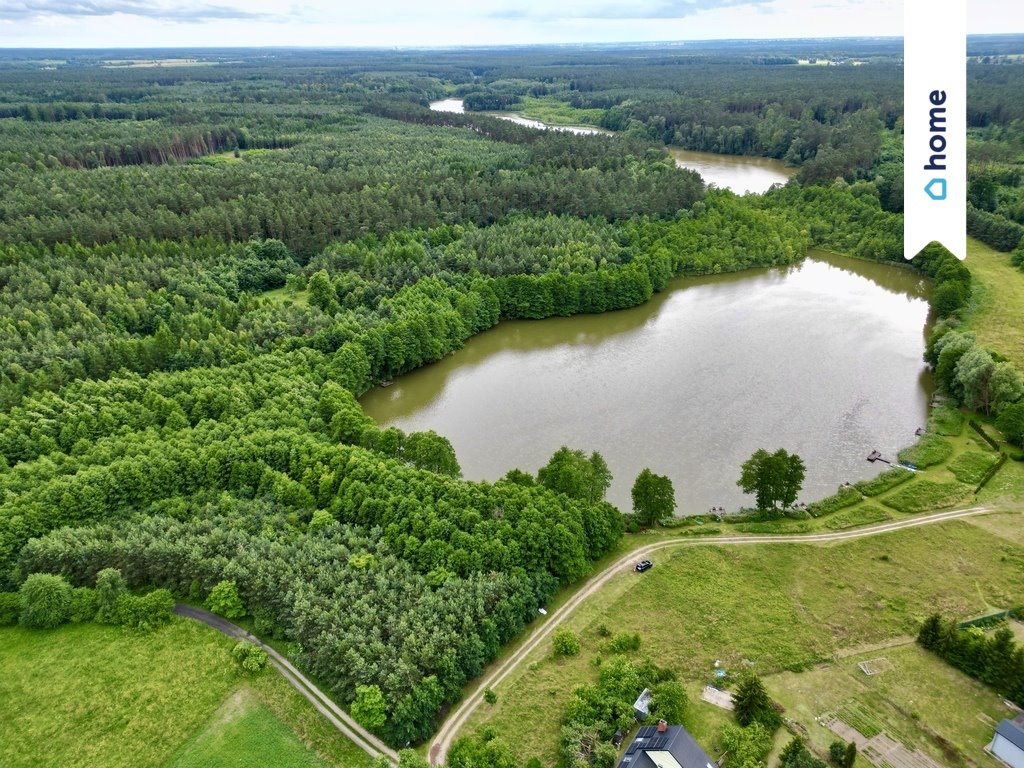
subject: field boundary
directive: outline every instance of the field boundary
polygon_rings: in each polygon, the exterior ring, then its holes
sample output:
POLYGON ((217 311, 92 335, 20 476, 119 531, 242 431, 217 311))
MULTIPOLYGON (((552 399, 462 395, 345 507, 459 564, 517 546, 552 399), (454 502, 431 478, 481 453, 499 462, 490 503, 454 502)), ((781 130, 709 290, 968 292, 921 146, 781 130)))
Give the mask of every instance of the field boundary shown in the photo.
POLYGON ((480 677, 475 687, 449 715, 431 742, 428 753, 429 762, 434 766, 443 764, 456 735, 483 701, 483 690, 494 688, 509 676, 530 653, 534 650, 585 601, 617 574, 632 571, 633 560, 664 549, 706 545, 795 544, 833 543, 851 540, 998 511, 1021 511, 1017 508, 978 506, 951 510, 888 522, 864 528, 825 533, 799 534, 710 536, 660 541, 636 549, 624 555, 589 580, 564 604, 548 616, 513 654, 489 673, 480 677))
POLYGON ((199 621, 224 634, 236 639, 256 644, 268 654, 271 662, 287 681, 301 694, 343 735, 372 757, 384 756, 394 765, 398 764, 398 754, 359 724, 310 681, 281 654, 244 629, 210 612, 185 604, 175 604, 174 612, 180 616, 199 621))

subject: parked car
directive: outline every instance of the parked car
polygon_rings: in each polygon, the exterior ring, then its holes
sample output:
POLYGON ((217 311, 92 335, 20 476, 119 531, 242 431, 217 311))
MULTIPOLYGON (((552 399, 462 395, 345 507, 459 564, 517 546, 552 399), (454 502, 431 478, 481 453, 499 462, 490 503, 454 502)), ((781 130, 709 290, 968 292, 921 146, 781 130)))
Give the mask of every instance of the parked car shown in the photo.
POLYGON ((635 571, 641 573, 653 567, 653 563, 650 559, 646 559, 638 562, 635 566, 635 571))

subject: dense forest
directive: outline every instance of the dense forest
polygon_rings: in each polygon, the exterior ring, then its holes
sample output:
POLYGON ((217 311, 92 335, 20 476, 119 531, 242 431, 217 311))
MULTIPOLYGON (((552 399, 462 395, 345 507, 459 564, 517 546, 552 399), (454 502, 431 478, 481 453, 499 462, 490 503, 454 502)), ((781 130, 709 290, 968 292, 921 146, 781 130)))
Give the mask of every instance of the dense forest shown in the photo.
MULTIPOLYGON (((453 448, 443 436, 381 428, 365 416, 356 399, 376 383, 438 360, 502 319, 595 313, 636 306, 665 288, 670 278, 794 263, 813 245, 879 261, 903 262, 899 67, 886 46, 866 41, 846 52, 808 49, 673 52, 640 60, 625 54, 561 51, 452 53, 282 52, 271 59, 233 54, 204 67, 105 69, 102 54, 72 55, 55 73, 11 53, 0 61, 0 586, 12 592, 32 573, 60 573, 76 586, 92 586, 100 570, 118 567, 131 588, 166 587, 179 598, 200 601, 221 581, 233 580, 258 632, 287 642, 299 661, 346 704, 374 685, 386 701, 386 738, 399 745, 426 739, 441 711, 562 586, 579 581, 621 538, 624 520, 599 489, 573 496, 519 471, 494 484, 463 481, 453 448), (783 158, 801 168, 797 179, 760 197, 707 188, 696 173, 678 169, 663 149, 666 142, 697 149, 783 158), (525 98, 566 105, 618 134, 591 136, 536 131, 486 115, 432 113, 427 103, 450 94, 483 109, 514 108, 525 98), (843 66, 805 67, 795 62, 810 55, 849 59, 843 66)), ((1022 115, 1003 97, 1024 67, 977 63, 971 75, 985 85, 972 103, 972 222, 978 237, 1011 251, 1020 239, 1022 115)), ((948 332, 971 297, 970 273, 942 249, 928 249, 913 264, 936 282, 935 307, 948 332)))

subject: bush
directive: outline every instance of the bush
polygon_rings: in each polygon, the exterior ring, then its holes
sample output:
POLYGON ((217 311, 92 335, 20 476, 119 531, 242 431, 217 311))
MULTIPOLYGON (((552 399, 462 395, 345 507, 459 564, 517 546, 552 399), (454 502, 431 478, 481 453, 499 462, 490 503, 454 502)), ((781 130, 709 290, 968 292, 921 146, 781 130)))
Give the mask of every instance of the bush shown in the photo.
POLYGON ((128 593, 122 594, 117 603, 118 623, 124 626, 142 631, 150 631, 169 622, 174 605, 173 595, 166 589, 158 589, 141 596, 128 593))
POLYGON ((128 591, 120 570, 112 568, 108 568, 97 572, 96 579, 97 612, 94 621, 103 624, 114 624, 119 623, 118 610, 118 600, 128 591))
MULTIPOLYGON (((359 685, 356 689, 356 696, 350 708, 352 716, 362 725, 371 730, 379 730, 385 725, 387 718, 387 705, 381 689, 376 685, 359 685)), ((241 644, 235 648, 245 645, 254 648, 251 644, 241 644)))
POLYGON ((258 646, 249 642, 243 641, 236 644, 232 650, 232 656, 234 659, 244 671, 255 674, 265 669, 269 661, 269 657, 265 650, 258 646))
POLYGON ((560 627, 554 631, 552 638, 553 650, 555 657, 570 656, 576 656, 580 651, 580 642, 579 638, 575 632, 567 627, 560 627))
POLYGON ((608 642, 604 644, 604 650, 610 653, 625 653, 639 650, 641 643, 641 638, 638 633, 618 632, 608 642))
POLYGON ((922 468, 940 464, 948 459, 953 453, 953 445, 939 436, 927 432, 921 438, 917 444, 899 452, 898 456, 900 461, 922 468))
POLYGON ((812 517, 820 517, 853 505, 861 501, 863 497, 858 489, 851 485, 840 486, 837 492, 833 495, 812 503, 808 505, 807 510, 812 517))
POLYGON ((19 593, 21 599, 20 624, 27 627, 45 629, 54 628, 69 620, 72 598, 72 588, 63 577, 50 574, 31 574, 22 585, 19 593))
POLYGON ((892 489, 908 481, 914 477, 914 472, 898 467, 892 467, 872 479, 858 482, 853 485, 860 493, 867 497, 873 497, 892 489))
POLYGON ((963 413, 957 408, 947 405, 941 405, 934 409, 929 419, 929 429, 943 436, 958 436, 962 434, 966 419, 963 413))
POLYGON ((746 674, 740 679, 733 697, 735 715, 740 725, 746 727, 756 723, 765 727, 772 734, 781 724, 781 718, 759 677, 753 674, 746 674))
POLYGON ((205 603, 205 607, 210 611, 226 618, 240 618, 246 615, 246 611, 238 592, 236 583, 232 580, 223 580, 213 587, 205 603))
POLYGON ((498 698, 496 693, 490 688, 485 688, 483 694, 483 698, 486 703, 490 705, 494 705, 497 701, 498 698))
POLYGON ((73 588, 70 612, 70 620, 75 623, 90 622, 94 620, 96 616, 98 607, 98 599, 95 590, 87 587, 73 588))
POLYGON ((17 623, 21 608, 21 598, 19 593, 9 592, 0 592, 0 626, 9 626, 17 623))

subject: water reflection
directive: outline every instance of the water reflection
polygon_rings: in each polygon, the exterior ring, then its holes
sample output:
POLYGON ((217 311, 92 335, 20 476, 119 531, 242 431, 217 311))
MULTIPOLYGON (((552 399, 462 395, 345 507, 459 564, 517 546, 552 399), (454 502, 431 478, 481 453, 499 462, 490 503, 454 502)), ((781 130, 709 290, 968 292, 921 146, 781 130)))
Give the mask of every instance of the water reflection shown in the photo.
POLYGON ((434 429, 451 438, 467 478, 494 480, 515 466, 534 473, 561 444, 602 452, 616 477, 608 498, 628 509, 631 481, 644 466, 672 477, 682 513, 699 513, 719 504, 734 509, 746 500, 735 485, 740 465, 755 449, 784 447, 802 454, 808 466, 805 500, 826 495, 843 482, 868 477, 879 470, 863 459, 874 448, 888 455, 914 440, 914 430, 924 424, 930 389, 922 358, 928 312, 926 284, 909 270, 815 252, 798 266, 682 280, 641 307, 598 315, 505 323, 470 340, 464 350, 399 379, 390 388, 373 390, 362 398, 367 412, 380 422, 411 430, 434 429))

